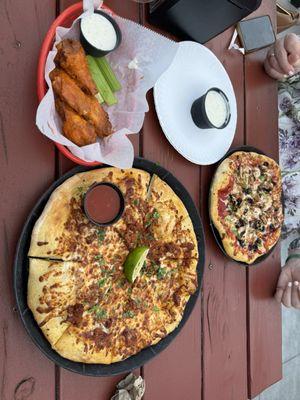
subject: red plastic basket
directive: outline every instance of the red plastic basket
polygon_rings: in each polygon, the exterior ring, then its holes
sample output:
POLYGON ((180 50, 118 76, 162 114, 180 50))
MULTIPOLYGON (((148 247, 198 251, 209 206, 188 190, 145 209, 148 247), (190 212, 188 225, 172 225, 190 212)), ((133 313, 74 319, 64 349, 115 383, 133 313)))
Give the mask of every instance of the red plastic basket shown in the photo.
MULTIPOLYGON (((77 17, 81 14, 83 10, 82 6, 82 2, 79 2, 69 7, 64 11, 55 19, 47 33, 42 45, 40 52, 38 64, 37 77, 37 94, 39 102, 42 100, 46 93, 48 88, 44 78, 44 73, 46 61, 49 52, 52 48, 54 42, 56 29, 58 26, 69 27, 77 17)), ((79 158, 74 155, 64 146, 56 142, 54 142, 58 149, 68 158, 74 162, 81 165, 86 166, 95 166, 102 164, 98 162, 87 162, 79 158)), ((101 6, 113 14, 112 10, 106 6, 101 6)))

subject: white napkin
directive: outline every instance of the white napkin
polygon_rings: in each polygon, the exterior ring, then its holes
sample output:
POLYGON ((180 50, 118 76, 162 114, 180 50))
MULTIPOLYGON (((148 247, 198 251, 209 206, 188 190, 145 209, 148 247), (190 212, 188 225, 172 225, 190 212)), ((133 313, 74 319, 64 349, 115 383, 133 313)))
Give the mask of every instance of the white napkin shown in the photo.
POLYGON ((97 161, 105 163, 121 168, 128 168, 132 166, 134 155, 133 147, 126 135, 139 132, 142 127, 145 115, 149 108, 146 98, 147 91, 152 88, 159 77, 170 65, 178 49, 178 44, 132 21, 114 15, 114 17, 122 32, 122 42, 119 48, 107 56, 111 65, 122 85, 121 91, 117 92, 118 104, 110 107, 104 107, 108 113, 114 132, 109 138, 99 139, 97 143, 81 147, 76 145, 63 136, 60 119, 55 110, 54 97, 49 76, 50 71, 55 67, 53 61, 57 51, 55 45, 63 39, 68 38, 79 39, 79 19, 92 12, 95 4, 97 8, 102 6, 103 1, 84 0, 84 13, 74 22, 71 28, 57 27, 55 43, 47 58, 45 69, 45 78, 49 89, 38 108, 36 118, 36 123, 41 132, 49 138, 67 147, 75 155, 85 161, 97 161))

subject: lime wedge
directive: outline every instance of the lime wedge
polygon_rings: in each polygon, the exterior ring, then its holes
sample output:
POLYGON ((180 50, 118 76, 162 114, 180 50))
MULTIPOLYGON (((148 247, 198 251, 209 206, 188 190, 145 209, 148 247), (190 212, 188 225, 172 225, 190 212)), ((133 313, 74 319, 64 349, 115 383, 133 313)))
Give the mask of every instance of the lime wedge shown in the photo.
POLYGON ((130 283, 133 283, 138 276, 139 276, 145 260, 149 251, 149 248, 145 246, 141 246, 136 248, 129 253, 125 261, 123 266, 124 270, 124 273, 127 279, 130 283))

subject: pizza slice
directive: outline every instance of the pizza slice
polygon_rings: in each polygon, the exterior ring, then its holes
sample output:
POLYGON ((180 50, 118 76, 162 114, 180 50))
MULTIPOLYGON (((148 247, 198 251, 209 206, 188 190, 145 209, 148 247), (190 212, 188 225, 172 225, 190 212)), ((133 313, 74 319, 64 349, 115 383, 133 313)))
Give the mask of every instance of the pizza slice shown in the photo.
POLYGON ((31 238, 31 243, 28 255, 31 257, 40 257, 60 260, 75 259, 76 243, 73 234, 76 219, 79 218, 85 225, 88 221, 81 215, 80 205, 81 191, 81 181, 77 175, 74 175, 53 191, 41 215, 37 221, 34 227, 31 238))
POLYGON ((198 246, 196 237, 191 219, 183 203, 170 187, 163 181, 158 176, 154 175, 150 187, 148 207, 144 222, 145 232, 144 236, 148 242, 152 256, 157 260, 164 257, 175 258, 198 258, 198 246))
POLYGON ((68 307, 76 302, 76 290, 78 282, 80 279, 78 275, 81 267, 78 263, 68 262, 56 262, 38 259, 29 259, 29 271, 27 299, 28 305, 33 314, 36 321, 51 345, 54 345, 64 332, 70 325, 68 318, 68 307))

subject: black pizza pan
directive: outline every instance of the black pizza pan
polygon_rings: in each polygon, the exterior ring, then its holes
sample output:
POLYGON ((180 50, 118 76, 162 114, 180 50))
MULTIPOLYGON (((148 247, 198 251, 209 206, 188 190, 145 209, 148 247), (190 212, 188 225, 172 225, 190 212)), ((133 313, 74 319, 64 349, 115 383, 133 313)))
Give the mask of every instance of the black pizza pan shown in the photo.
MULTIPOLYGON (((229 256, 225 250, 219 233, 212 220, 210 212, 210 205, 211 199, 210 195, 211 191, 210 187, 209 194, 209 216, 210 226, 213 233, 215 239, 220 249, 225 256, 232 261, 238 264, 248 267, 258 264, 264 261, 272 253, 276 246, 278 242, 266 253, 256 259, 253 263, 249 264, 236 260, 229 256)), ((216 171, 221 163, 227 158, 234 153, 239 151, 250 152, 254 152, 263 155, 267 155, 262 151, 252 146, 244 145, 239 147, 235 148, 229 150, 222 159, 218 162, 217 166, 216 171)), ((212 179, 211 186, 215 177, 215 173, 212 179)), ((282 197, 282 207, 283 205, 283 195, 282 197)))
POLYGON ((202 223, 196 207, 188 192, 182 184, 168 171, 164 168, 152 162, 142 158, 135 158, 133 167, 145 170, 151 174, 156 174, 170 186, 183 202, 191 218, 197 239, 199 255, 199 259, 197 267, 198 283, 198 289, 190 298, 186 306, 182 320, 176 329, 158 343, 145 349, 123 361, 108 365, 100 364, 88 364, 71 361, 62 357, 55 351, 51 347, 35 320, 32 313, 27 304, 27 286, 29 266, 28 252, 30 244, 32 230, 37 220, 41 214, 52 192, 67 179, 78 173, 94 169, 106 167, 106 165, 89 168, 80 166, 76 167, 64 175, 54 182, 38 201, 32 210, 25 223, 17 246, 14 265, 14 289, 18 311, 27 332, 33 341, 42 352, 52 361, 57 365, 70 371, 84 375, 93 376, 112 376, 131 371, 143 365, 165 349, 175 338, 183 327, 188 319, 194 307, 198 297, 203 275, 205 258, 205 243, 202 223))

